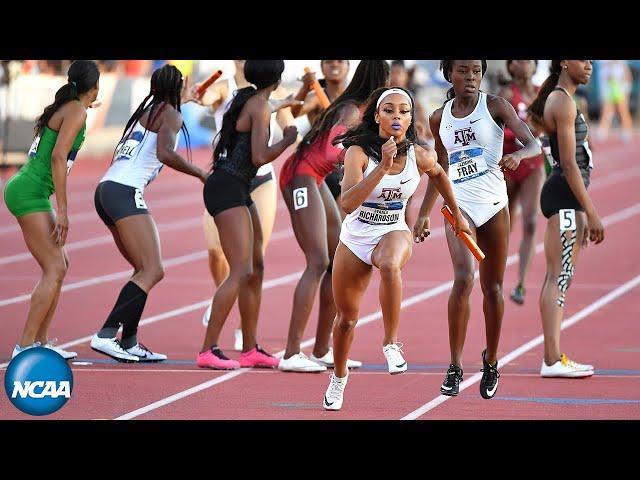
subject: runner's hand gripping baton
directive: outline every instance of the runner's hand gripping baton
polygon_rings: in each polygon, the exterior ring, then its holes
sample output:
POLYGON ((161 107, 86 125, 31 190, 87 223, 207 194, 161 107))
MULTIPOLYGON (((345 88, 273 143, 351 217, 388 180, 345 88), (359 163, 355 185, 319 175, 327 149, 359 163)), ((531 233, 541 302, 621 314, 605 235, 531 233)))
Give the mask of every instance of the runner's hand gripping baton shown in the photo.
MULTIPOLYGON (((320 84, 317 80, 315 80, 312 87, 319 101, 322 108, 327 109, 331 103, 323 89, 320 84)), ((304 68, 305 73, 312 73, 309 67, 304 68)))
MULTIPOLYGON (((463 241, 478 261, 482 261, 485 257, 485 255, 475 242, 472 237, 465 232, 460 232, 460 236, 463 241)), ((449 207, 446 205, 441 208, 442 213, 449 223, 453 226, 454 220, 452 213, 449 207)))
POLYGON ((215 72, 200 85, 196 91, 198 97, 202 97, 202 96, 210 85, 211 85, 223 74, 222 70, 218 70, 215 72))

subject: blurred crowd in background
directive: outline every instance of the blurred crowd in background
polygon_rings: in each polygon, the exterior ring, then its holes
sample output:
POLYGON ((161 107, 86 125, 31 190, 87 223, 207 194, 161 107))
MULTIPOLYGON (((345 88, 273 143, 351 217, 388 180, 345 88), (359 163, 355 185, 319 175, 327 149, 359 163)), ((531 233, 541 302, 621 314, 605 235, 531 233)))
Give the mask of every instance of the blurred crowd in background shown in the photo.
MULTIPOLYGON (((98 60, 101 70, 99 108, 91 109, 87 122, 89 150, 96 152, 112 150, 133 110, 148 92, 151 73, 168 62, 178 67, 191 84, 202 81, 218 68, 223 71, 222 79, 234 74, 233 60, 98 60)), ((52 98, 59 86, 66 81, 66 72, 72 60, 0 60, 0 164, 21 163, 33 137, 33 122, 52 98)), ((614 131, 623 141, 631 137, 633 125, 640 123, 640 60, 596 60, 594 64, 594 72, 590 83, 578 91, 582 104, 580 109, 588 111, 595 139, 604 140, 614 131)), ((428 114, 440 106, 450 85, 439 70, 439 60, 390 60, 393 74, 414 93, 428 114)), ((191 135, 192 147, 209 146, 216 134, 211 109, 194 104, 183 105, 183 117, 191 135)), ((320 60, 287 60, 281 84, 287 92, 294 93, 300 88, 304 67, 308 66, 320 76, 320 60)), ((497 93, 510 79, 505 60, 491 60, 481 88, 490 93, 497 93)), ((550 60, 538 60, 537 70, 532 82, 539 86, 548 75, 550 60)), ((360 60, 350 60, 350 75, 354 72, 360 60)), ((303 133, 308 128, 303 117, 297 127, 303 133)))

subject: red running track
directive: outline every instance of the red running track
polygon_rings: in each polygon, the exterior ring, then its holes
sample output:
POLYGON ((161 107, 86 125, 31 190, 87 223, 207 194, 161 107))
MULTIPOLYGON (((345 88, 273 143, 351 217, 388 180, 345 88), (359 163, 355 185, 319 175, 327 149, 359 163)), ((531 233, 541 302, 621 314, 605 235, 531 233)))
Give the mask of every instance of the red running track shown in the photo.
MULTIPOLYGON (((463 360, 467 387, 457 398, 441 397, 438 390, 449 361, 446 306, 452 273, 440 218, 434 218, 434 233, 426 243, 414 246, 413 256, 403 272, 405 305, 399 333, 410 369, 403 375, 389 376, 381 350, 382 330, 378 298, 379 277, 376 272, 365 296, 351 356, 364 361, 364 368, 352 372, 341 412, 325 412, 320 405, 330 374, 302 374, 245 369, 231 373, 198 369, 193 362, 203 337, 202 312, 214 290, 203 249, 201 183, 166 168, 146 193, 147 202, 161 230, 162 252, 167 266, 165 279, 150 293, 138 337, 152 349, 168 354, 170 360, 163 364, 141 365, 119 364, 90 350, 87 339, 100 327, 130 272, 93 209, 93 190, 109 160, 77 162, 69 182, 71 226, 68 242, 71 265, 50 334, 92 365, 73 366, 75 386, 71 401, 49 419, 143 418, 151 419, 640 419, 640 348, 639 301, 640 249, 634 239, 640 235, 640 195, 635 185, 640 171, 631 152, 640 152, 640 141, 630 144, 603 144, 595 153, 596 166, 590 191, 601 217, 607 221, 606 240, 601 246, 591 246, 583 253, 567 298, 565 318, 580 320, 563 331, 562 346, 571 358, 596 365, 596 376, 580 380, 539 378, 542 344, 525 345, 541 333, 537 299, 545 270, 541 247, 534 258, 527 282, 527 301, 522 308, 505 299, 505 314, 499 356, 504 364, 497 397, 488 402, 479 396, 477 374, 481 366, 480 353, 484 347, 484 326, 479 285, 473 289, 471 315, 463 360), (606 296, 614 290, 620 296, 606 296), (600 300, 591 310, 584 310, 600 300)), ((297 274, 304 268, 303 257, 292 235, 288 214, 280 196, 274 235, 265 259, 265 283, 259 328, 259 340, 268 351, 279 352, 284 348, 297 274)), ((20 334, 28 305, 28 295, 39 277, 39 268, 27 253, 14 219, 3 206, 0 210, 0 363, 6 361, 20 334)), ((231 350, 238 314, 235 307, 221 338, 221 346, 232 359, 240 355, 231 350)), ((0 419, 32 418, 16 410, 4 395, 0 395, 0 419)), ((512 255, 506 272, 505 293, 512 288, 517 277, 517 257, 512 255)), ((511 239, 510 254, 516 253, 521 236, 519 224, 511 239)), ((313 337, 317 312, 315 307, 304 339, 313 337)), ((206 150, 195 154, 195 162, 205 166, 210 155, 206 150)), ((540 216, 536 243, 543 242, 544 218, 540 216)))

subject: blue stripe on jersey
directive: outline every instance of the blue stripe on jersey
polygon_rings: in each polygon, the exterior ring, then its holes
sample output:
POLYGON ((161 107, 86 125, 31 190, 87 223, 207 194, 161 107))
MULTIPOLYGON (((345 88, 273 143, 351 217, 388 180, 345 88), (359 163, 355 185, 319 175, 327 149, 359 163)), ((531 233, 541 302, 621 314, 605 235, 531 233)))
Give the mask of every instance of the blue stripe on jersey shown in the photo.
POLYGON ((484 153, 482 148, 472 148, 453 153, 449 155, 449 164, 452 165, 466 159, 472 157, 480 156, 484 153))
POLYGON ((365 202, 361 205, 364 207, 380 209, 385 210, 401 210, 403 207, 403 202, 395 202, 381 203, 365 202))
POLYGON ((454 184, 458 184, 464 182, 468 180, 474 179, 489 173, 490 169, 489 171, 488 169, 481 172, 465 177, 454 180, 453 181, 454 184))

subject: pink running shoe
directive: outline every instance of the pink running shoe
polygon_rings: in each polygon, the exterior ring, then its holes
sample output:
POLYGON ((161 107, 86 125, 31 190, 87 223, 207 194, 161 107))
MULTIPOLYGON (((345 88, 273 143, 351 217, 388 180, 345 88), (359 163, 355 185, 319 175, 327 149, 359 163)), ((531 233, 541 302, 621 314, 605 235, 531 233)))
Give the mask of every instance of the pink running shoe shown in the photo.
POLYGON ((198 354, 196 362, 198 367, 225 370, 231 370, 240 368, 240 362, 227 358, 218 347, 212 347, 212 348, 204 352, 198 354))
POLYGON ((277 367, 279 363, 279 360, 266 352, 258 345, 251 350, 240 355, 240 367, 261 367, 268 368, 277 367))

